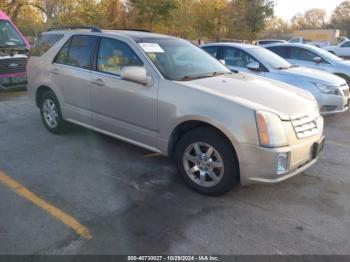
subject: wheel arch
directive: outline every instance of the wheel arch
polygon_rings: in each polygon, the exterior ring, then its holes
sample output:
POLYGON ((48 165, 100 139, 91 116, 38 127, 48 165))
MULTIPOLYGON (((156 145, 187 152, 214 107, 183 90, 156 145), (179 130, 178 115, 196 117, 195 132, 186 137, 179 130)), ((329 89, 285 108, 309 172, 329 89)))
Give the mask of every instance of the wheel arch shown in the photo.
POLYGON ((51 88, 45 85, 43 85, 39 86, 36 90, 35 95, 35 100, 37 107, 40 107, 40 101, 42 96, 45 92, 50 91, 54 92, 51 88))
POLYGON ((176 143, 180 140, 183 135, 192 130, 197 128, 208 127, 212 128, 213 129, 221 135, 229 144, 237 158, 237 162, 238 160, 237 150, 235 147, 232 142, 237 140, 226 130, 224 128, 218 127, 220 125, 216 125, 207 121, 198 119, 196 120, 185 120, 177 124, 175 128, 173 130, 168 141, 168 153, 167 151, 168 156, 173 157, 176 143))
POLYGON ((347 83, 350 87, 350 77, 345 74, 341 73, 334 73, 335 75, 340 77, 346 80, 347 83))

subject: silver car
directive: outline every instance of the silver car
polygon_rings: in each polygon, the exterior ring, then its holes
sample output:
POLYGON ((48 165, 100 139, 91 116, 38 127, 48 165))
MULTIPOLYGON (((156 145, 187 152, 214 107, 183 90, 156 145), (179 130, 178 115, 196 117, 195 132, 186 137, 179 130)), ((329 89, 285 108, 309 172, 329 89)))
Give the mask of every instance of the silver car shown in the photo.
POLYGON ((309 45, 297 44, 275 44, 271 45, 263 46, 273 52, 277 54, 287 60, 292 64, 320 70, 328 72, 336 75, 343 78, 347 81, 348 85, 350 85, 350 61, 347 61, 323 49, 313 46, 309 45))
POLYGON ((211 195, 218 195, 228 191, 239 182, 244 185, 255 183, 276 183, 289 178, 305 170, 316 162, 324 144, 323 121, 314 98, 308 93, 275 81, 240 73, 234 73, 201 49, 182 39, 139 31, 108 31, 91 28, 91 30, 58 30, 45 33, 34 47, 37 51, 30 57, 28 65, 28 91, 40 110, 43 122, 48 130, 56 135, 64 132, 68 122, 76 124, 174 158, 179 172, 190 187, 199 192, 211 195))
POLYGON ((292 66, 289 62, 270 51, 264 48, 251 45, 232 43, 212 43, 201 47, 206 51, 224 63, 232 70, 237 70, 246 72, 284 82, 308 91, 313 94, 319 104, 322 115, 339 113, 348 110, 349 104, 349 88, 345 80, 332 74, 309 68, 296 66, 292 66))

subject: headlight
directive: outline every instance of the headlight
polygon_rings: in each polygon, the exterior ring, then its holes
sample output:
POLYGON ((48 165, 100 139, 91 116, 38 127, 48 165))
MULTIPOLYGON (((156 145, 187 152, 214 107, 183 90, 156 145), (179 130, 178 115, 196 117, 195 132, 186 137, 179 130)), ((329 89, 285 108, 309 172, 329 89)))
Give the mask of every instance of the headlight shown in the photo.
POLYGON ((261 146, 273 148, 274 147, 280 147, 288 145, 287 137, 281 119, 277 115, 270 112, 262 111, 257 111, 256 113, 257 131, 258 129, 259 141, 261 146))
POLYGON ((339 95, 339 89, 336 87, 329 86, 324 84, 318 83, 314 83, 315 86, 319 88, 318 89, 322 92, 320 93, 335 95, 339 95))

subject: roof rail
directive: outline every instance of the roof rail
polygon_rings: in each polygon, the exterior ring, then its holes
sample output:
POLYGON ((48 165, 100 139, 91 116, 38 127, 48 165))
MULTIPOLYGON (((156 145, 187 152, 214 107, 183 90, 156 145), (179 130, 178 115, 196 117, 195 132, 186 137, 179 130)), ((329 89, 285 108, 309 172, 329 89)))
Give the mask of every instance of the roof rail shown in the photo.
POLYGON ((73 30, 84 29, 88 29, 92 31, 90 32, 96 32, 100 33, 102 32, 99 28, 92 26, 64 26, 60 27, 56 27, 48 29, 48 31, 52 31, 65 30, 73 30))
POLYGON ((139 29, 125 28, 115 28, 117 29, 110 29, 113 30, 130 31, 136 31, 143 32, 147 32, 151 33, 152 31, 144 29, 139 29))

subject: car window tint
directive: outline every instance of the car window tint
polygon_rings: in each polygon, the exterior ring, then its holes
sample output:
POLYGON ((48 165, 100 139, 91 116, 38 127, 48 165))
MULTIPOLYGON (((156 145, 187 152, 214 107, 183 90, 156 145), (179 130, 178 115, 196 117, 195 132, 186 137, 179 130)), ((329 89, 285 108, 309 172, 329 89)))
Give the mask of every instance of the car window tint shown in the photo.
POLYGON ((72 37, 66 60, 64 64, 81 68, 86 69, 90 69, 91 63, 91 58, 92 52, 96 43, 97 38, 92 36, 77 35, 72 37))
POLYGON ((250 63, 255 62, 259 62, 251 56, 245 52, 241 50, 235 48, 229 47, 224 47, 223 52, 223 58, 227 66, 241 67, 245 67, 250 63))
POLYGON ((213 57, 218 58, 218 51, 219 47, 211 46, 206 47, 202 48, 208 53, 213 56, 213 57))
POLYGON ((98 71, 112 74, 116 75, 120 75, 123 67, 126 66, 142 66, 143 64, 139 58, 133 50, 125 43, 114 39, 102 38, 101 41, 98 53, 97 62, 97 69, 98 71))
POLYGON ((50 48, 63 38, 64 35, 62 34, 43 34, 34 44, 31 48, 30 51, 30 55, 33 56, 41 56, 47 52, 50 48))
POLYGON ((276 46, 274 47, 268 47, 267 49, 284 58, 288 58, 287 55, 288 57, 287 47, 280 46, 276 46))
POLYGON ((346 41, 348 42, 343 43, 341 47, 350 47, 350 41, 346 41))
POLYGON ((291 47, 290 56, 291 59, 307 61, 313 61, 314 58, 319 56, 314 53, 310 51, 303 48, 295 47, 291 47))
POLYGON ((71 40, 67 41, 56 56, 56 59, 55 57, 54 63, 62 64, 66 64, 68 54, 69 46, 71 41, 69 41, 71 40))

